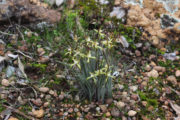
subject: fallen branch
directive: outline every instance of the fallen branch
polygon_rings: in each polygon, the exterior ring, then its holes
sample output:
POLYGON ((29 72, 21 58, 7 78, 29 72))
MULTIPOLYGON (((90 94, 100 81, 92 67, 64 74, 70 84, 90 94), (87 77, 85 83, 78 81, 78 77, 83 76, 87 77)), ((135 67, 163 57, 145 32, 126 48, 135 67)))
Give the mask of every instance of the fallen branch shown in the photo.
POLYGON ((6 105, 4 105, 2 106, 10 109, 13 111, 11 112, 13 112, 20 115, 29 120, 38 120, 40 119, 36 119, 30 116, 29 116, 18 110, 6 105))

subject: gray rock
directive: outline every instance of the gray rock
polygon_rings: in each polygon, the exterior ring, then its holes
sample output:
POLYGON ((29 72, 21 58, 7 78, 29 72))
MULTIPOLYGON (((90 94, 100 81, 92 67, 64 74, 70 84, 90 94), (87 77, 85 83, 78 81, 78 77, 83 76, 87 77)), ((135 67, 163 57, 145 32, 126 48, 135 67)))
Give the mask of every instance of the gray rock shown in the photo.
POLYGON ((114 117, 119 117, 120 116, 120 112, 117 108, 113 108, 111 111, 111 115, 114 117))

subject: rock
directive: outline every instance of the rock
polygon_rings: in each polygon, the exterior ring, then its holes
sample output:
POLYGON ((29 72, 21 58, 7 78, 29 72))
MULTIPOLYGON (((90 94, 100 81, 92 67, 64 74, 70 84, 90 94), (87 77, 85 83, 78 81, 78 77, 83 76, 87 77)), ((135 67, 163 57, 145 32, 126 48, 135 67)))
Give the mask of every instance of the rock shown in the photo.
POLYGON ((112 116, 115 117, 119 117, 120 115, 120 111, 118 109, 114 108, 112 108, 111 113, 112 116))
POLYGON ((68 111, 68 113, 73 113, 74 109, 73 111, 73 108, 70 108, 68 111))
POLYGON ((156 46, 158 45, 160 40, 159 41, 158 37, 154 36, 152 38, 152 44, 156 46))
MULTIPOLYGON (((125 17, 126 13, 125 9, 121 7, 114 7, 112 12, 110 13, 110 17, 116 17, 118 19, 123 19, 121 18, 125 17)), ((124 45, 123 44, 123 46, 124 46, 124 45)))
POLYGON ((86 113, 90 111, 88 110, 91 108, 88 107, 84 109, 84 113, 85 111, 86 113))
POLYGON ((42 104, 42 102, 40 98, 39 98, 35 100, 34 99, 32 100, 33 104, 35 104, 37 106, 41 106, 42 104))
POLYGON ((106 105, 99 105, 99 106, 103 113, 104 113, 108 110, 107 109, 106 105))
POLYGON ((172 75, 170 76, 168 76, 167 80, 173 84, 176 85, 177 83, 176 77, 172 75))
POLYGON ((41 56, 45 54, 45 50, 42 48, 38 48, 37 51, 39 56, 41 56))
POLYGON ((74 108, 74 112, 78 112, 80 110, 78 108, 74 108))
POLYGON ((96 111, 99 112, 100 111, 100 107, 96 107, 96 111))
POLYGON ((76 95, 75 97, 75 101, 79 102, 80 100, 79 95, 76 95))
POLYGON ((49 102, 45 102, 43 106, 46 107, 50 106, 49 105, 49 102))
POLYGON ((135 100, 129 100, 129 106, 134 106, 136 102, 135 100))
POLYGON ((7 79, 3 79, 1 83, 2 85, 7 87, 11 84, 10 83, 7 79))
POLYGON ((85 115, 85 118, 88 120, 92 120, 93 118, 92 114, 89 113, 85 115))
POLYGON ((50 58, 47 56, 43 56, 39 57, 39 58, 38 62, 43 63, 44 63, 48 62, 50 58))
POLYGON ((44 115, 44 110, 42 109, 38 110, 34 110, 34 108, 32 111, 33 115, 37 118, 42 118, 44 115))
POLYGON ((148 73, 151 69, 150 65, 146 65, 145 69, 148 73))
POLYGON ((50 95, 54 95, 55 92, 52 90, 50 90, 49 93, 50 95))
POLYGON ((146 74, 148 75, 146 76, 150 77, 157 78, 159 75, 157 71, 153 69, 154 70, 152 70, 146 74))
POLYGON ((77 112, 77 116, 80 117, 83 115, 79 112, 77 112))
POLYGON ((11 117, 7 120, 20 120, 14 117, 11 117))
POLYGON ((177 60, 179 60, 179 56, 176 55, 176 52, 172 52, 174 53, 165 53, 163 56, 164 58, 172 61, 177 60))
POLYGON ((177 76, 175 77, 180 77, 180 70, 177 70, 175 74, 177 76))
POLYGON ((142 101, 142 105, 145 107, 146 107, 148 103, 146 101, 142 101))
POLYGON ((132 117, 136 115, 138 113, 136 111, 132 110, 131 109, 128 113, 128 116, 132 117))
POLYGON ((56 5, 59 6, 65 1, 63 0, 56 0, 56 5))
POLYGON ((52 10, 45 8, 45 4, 41 2, 36 2, 39 4, 31 4, 30 0, 6 0, 6 2, 2 4, 0 4, 0 21, 1 23, 10 19, 10 20, 13 19, 14 21, 19 19, 20 18, 22 19, 22 23, 24 20, 24 22, 29 24, 30 21, 32 23, 37 22, 42 22, 40 21, 48 22, 52 24, 56 23, 60 20, 61 16, 61 15, 58 11, 54 10, 52 10), (6 15, 7 13, 8 15, 8 16, 6 15), (10 8, 12 9, 9 9, 10 8))
POLYGON ((143 43, 138 43, 134 45, 138 48, 141 48, 143 45, 143 43))
POLYGON ((43 93, 47 93, 49 90, 49 88, 47 87, 43 87, 39 88, 39 91, 43 93))
POLYGON ((119 85, 119 89, 122 90, 124 89, 124 86, 123 85, 119 85))
POLYGON ((122 92, 122 96, 123 98, 127 98, 128 95, 127 92, 122 92))
POLYGON ((153 67, 157 66, 155 62, 153 61, 151 61, 150 65, 153 67))
POLYGON ((124 116, 122 116, 122 120, 129 120, 124 116))
POLYGON ((32 33, 33 32, 29 31, 24 34, 28 35, 26 36, 30 38, 31 36, 32 38, 32 33))
POLYGON ((18 101, 21 105, 25 105, 26 104, 28 100, 26 99, 22 99, 21 95, 20 97, 19 95, 17 101, 18 99, 18 101))
POLYGON ((138 95, 134 94, 132 94, 131 96, 131 100, 132 99, 136 101, 138 100, 138 95))
POLYGON ((122 0, 115 0, 114 3, 114 5, 120 5, 121 1, 122 0))
POLYGON ((138 87, 137 85, 133 86, 130 86, 129 89, 134 92, 137 91, 138 87))
POLYGON ((125 103, 120 101, 115 104, 119 109, 120 109, 124 107, 125 105, 125 103))
MULTIPOLYGON (((150 112, 154 110, 154 107, 153 106, 149 106, 148 109, 149 113, 150 112)), ((164 104, 162 107, 163 109, 164 104)), ((166 108, 167 108, 167 107, 166 106, 166 108)))
POLYGON ((137 57, 141 56, 141 52, 138 50, 135 51, 136 56, 139 56, 137 57))
POLYGON ((154 66, 156 67, 152 68, 159 72, 165 72, 166 71, 165 67, 158 66, 154 66))
POLYGON ((148 86, 147 85, 147 82, 145 81, 144 81, 140 84, 144 87, 148 86))
POLYGON ((106 112, 106 117, 110 117, 111 115, 111 113, 110 112, 106 112))
POLYGON ((110 104, 114 101, 113 100, 112 98, 108 98, 107 100, 106 98, 106 104, 110 104))
POLYGON ((51 99, 51 95, 46 95, 45 98, 47 100, 51 99))
POLYGON ((67 116, 68 114, 68 112, 64 112, 64 114, 62 115, 67 116))

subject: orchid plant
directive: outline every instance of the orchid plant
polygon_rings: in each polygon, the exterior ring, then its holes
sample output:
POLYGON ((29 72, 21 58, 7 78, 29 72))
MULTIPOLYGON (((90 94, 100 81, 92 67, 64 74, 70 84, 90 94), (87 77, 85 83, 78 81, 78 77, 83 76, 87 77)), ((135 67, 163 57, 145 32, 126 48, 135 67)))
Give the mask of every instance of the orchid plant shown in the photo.
POLYGON ((93 40, 89 37, 87 37, 82 41, 78 40, 77 36, 73 37, 75 38, 74 42, 78 45, 74 48, 69 48, 67 53, 66 54, 72 59, 72 63, 70 64, 71 68, 76 68, 74 69, 77 73, 77 81, 80 87, 80 89, 79 93, 81 98, 87 98, 91 101, 93 100, 100 101, 104 101, 105 98, 109 98, 112 97, 112 80, 114 79, 113 72, 113 68, 110 60, 111 56, 110 57, 109 51, 114 48, 113 41, 113 40, 109 38, 104 34, 102 30, 94 30, 95 34, 99 36, 97 40, 93 40))

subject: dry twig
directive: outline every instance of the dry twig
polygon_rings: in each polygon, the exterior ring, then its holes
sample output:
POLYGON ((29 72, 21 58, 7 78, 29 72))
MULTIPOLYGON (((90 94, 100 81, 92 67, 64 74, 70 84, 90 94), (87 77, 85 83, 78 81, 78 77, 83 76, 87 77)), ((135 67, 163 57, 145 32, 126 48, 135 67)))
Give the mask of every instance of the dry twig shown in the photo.
POLYGON ((13 112, 22 116, 29 120, 39 120, 34 118, 30 116, 29 116, 18 110, 6 105, 3 105, 3 106, 12 110, 12 112, 13 112))

